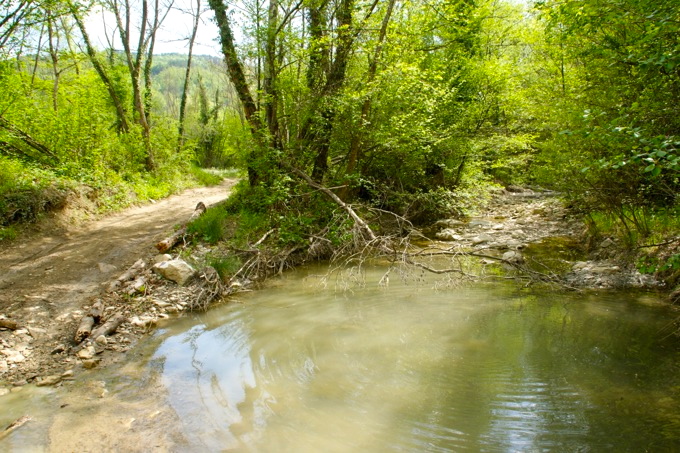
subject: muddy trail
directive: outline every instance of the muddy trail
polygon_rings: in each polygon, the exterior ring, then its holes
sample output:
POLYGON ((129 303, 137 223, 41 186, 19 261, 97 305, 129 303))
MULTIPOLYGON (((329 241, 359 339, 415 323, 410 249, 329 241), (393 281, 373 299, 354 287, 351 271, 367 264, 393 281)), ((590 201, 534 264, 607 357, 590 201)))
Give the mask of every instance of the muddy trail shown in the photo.
POLYGON ((69 357, 57 358, 59 350, 73 337, 73 322, 102 290, 104 285, 114 279, 140 257, 154 255, 154 244, 168 234, 175 225, 185 222, 199 201, 210 205, 226 198, 237 180, 230 179, 217 186, 192 189, 158 202, 128 209, 67 231, 56 228, 31 235, 27 238, 0 248, 0 319, 5 319, 16 325, 19 329, 0 329, 0 382, 10 383, 17 387, 56 368, 66 371, 73 366, 69 357))

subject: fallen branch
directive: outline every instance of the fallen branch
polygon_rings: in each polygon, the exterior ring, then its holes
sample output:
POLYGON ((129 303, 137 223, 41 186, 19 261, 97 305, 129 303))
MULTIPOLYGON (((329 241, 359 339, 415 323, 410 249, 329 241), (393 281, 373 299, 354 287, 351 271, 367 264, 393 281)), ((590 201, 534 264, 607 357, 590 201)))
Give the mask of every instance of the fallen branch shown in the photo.
POLYGON ((108 292, 113 292, 120 288, 123 284, 131 280, 135 279, 138 274, 146 267, 146 263, 141 259, 139 259, 125 272, 109 285, 108 292))
POLYGON ((309 175, 294 167, 286 165, 288 168, 303 179, 309 185, 314 188, 319 190, 325 194, 339 206, 346 211, 365 235, 371 240, 377 240, 378 238, 372 230, 361 217, 358 216, 351 206, 342 201, 336 194, 329 189, 313 180, 309 175))
POLYGON ((32 419, 31 417, 27 416, 23 416, 18 419, 6 427, 0 434, 0 439, 4 438, 17 429, 32 419))
POLYGON ((53 152, 47 147, 32 137, 27 133, 17 127, 5 119, 0 116, 0 127, 6 130, 15 137, 19 139, 31 148, 42 154, 50 157, 56 161, 59 161, 59 159, 54 152, 53 152))
POLYGON ((74 340, 76 343, 80 343, 90 336, 92 330, 96 324, 100 321, 103 308, 104 307, 100 299, 92 306, 86 315, 82 318, 74 336, 74 340))
POLYGON ((199 202, 196 207, 189 219, 184 225, 171 235, 165 239, 157 243, 155 247, 159 250, 160 253, 163 253, 173 248, 180 240, 186 234, 187 230, 188 224, 205 213, 207 209, 203 202, 199 202))
POLYGON ((95 330, 91 334, 91 338, 95 339, 102 335, 106 336, 110 336, 116 331, 118 327, 126 321, 126 317, 119 313, 114 315, 110 318, 101 326, 95 330))

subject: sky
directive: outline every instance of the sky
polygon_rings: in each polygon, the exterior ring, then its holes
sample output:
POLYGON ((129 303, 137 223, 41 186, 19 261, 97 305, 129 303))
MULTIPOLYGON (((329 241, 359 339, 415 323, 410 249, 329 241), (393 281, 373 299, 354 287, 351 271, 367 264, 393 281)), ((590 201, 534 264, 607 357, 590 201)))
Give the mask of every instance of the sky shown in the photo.
MULTIPOLYGON (((180 10, 190 10, 192 0, 175 0, 173 7, 166 18, 157 34, 154 54, 171 53, 188 54, 188 38, 190 37, 193 24, 193 19, 191 15, 180 10)), ((212 19, 214 14, 207 7, 207 1, 202 1, 202 8, 206 11, 202 13, 197 36, 193 51, 194 55, 202 55, 221 56, 218 40, 218 29, 212 19)), ((103 14, 101 8, 92 12, 87 19, 87 28, 93 42, 100 49, 108 48, 106 35, 112 36, 115 24, 114 16, 109 13, 103 14)), ((115 49, 122 49, 120 41, 116 41, 115 49)))

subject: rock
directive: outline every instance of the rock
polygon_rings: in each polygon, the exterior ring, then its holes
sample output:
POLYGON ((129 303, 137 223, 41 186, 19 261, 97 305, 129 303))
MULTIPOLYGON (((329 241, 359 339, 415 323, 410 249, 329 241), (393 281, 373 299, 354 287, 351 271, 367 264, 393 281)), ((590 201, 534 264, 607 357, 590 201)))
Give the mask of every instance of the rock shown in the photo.
POLYGON ((439 239, 445 241, 453 241, 456 239, 454 239, 457 235, 455 230, 448 228, 438 232, 435 236, 439 239))
POLYGON ((589 262, 579 261, 575 263, 574 263, 572 267, 572 270, 575 272, 582 270, 588 267, 589 262))
POLYGON ((58 344, 51 352, 51 354, 56 354, 64 352, 66 350, 66 346, 62 344, 58 344))
POLYGON ((108 341, 105 335, 100 335, 95 339, 95 343, 99 344, 104 346, 108 344, 108 341))
POLYGON ((153 266, 153 270, 160 275, 183 286, 196 275, 196 271, 187 263, 180 259, 172 259, 174 260, 164 261, 153 266))
POLYGON ((130 319, 130 323, 135 326, 144 328, 148 326, 152 326, 156 324, 156 320, 154 317, 148 316, 143 316, 139 317, 135 316, 134 317, 130 319))
POLYGON ((0 374, 7 372, 10 369, 6 360, 0 360, 0 374))
POLYGON ((473 237, 472 240, 472 246, 479 245, 492 241, 493 239, 492 237, 486 234, 481 234, 481 235, 473 237))
POLYGON ((0 397, 6 395, 10 393, 10 389, 9 389, 2 387, 0 389, 0 397))
POLYGON ((87 369, 91 369, 97 366, 99 362, 99 360, 95 359, 85 359, 87 360, 83 360, 82 363, 83 367, 87 369))
POLYGON ((15 363, 20 363, 25 361, 26 357, 20 352, 16 350, 12 349, 6 349, 1 351, 0 351, 2 354, 6 356, 6 361, 8 364, 15 363))
POLYGON ((525 261, 522 255, 519 251, 511 250, 506 252, 502 255, 502 259, 512 264, 521 264, 525 261))
POLYGON ((438 221, 433 225, 436 227, 442 227, 446 228, 447 227, 449 228, 454 227, 461 226, 465 225, 465 223, 459 220, 455 219, 444 219, 438 221))
POLYGON ((73 378, 74 374, 74 373, 73 369, 68 369, 70 370, 67 370, 61 375, 62 379, 66 379, 73 378))
POLYGON ((492 226, 492 230, 499 231, 504 229, 504 225, 502 224, 496 224, 492 226))
POLYGON ((29 326, 27 328, 29 332, 29 333, 34 339, 38 339, 42 337, 46 334, 46 330, 41 328, 29 326))
POLYGON ((39 387, 46 386, 52 386, 57 384, 61 382, 62 378, 62 376, 58 375, 49 375, 51 376, 46 376, 38 379, 37 383, 35 384, 39 387))
POLYGON ((96 352, 95 348, 94 347, 90 345, 82 349, 76 354, 78 358, 82 359, 83 360, 87 360, 91 359, 95 356, 96 352))
POLYGON ((614 241, 610 238, 605 238, 600 245, 601 248, 607 248, 611 247, 615 245, 614 241))
POLYGON ((525 192, 525 189, 519 186, 515 185, 509 185, 505 187, 505 189, 506 191, 512 193, 521 193, 525 192))
POLYGON ((102 273, 108 274, 112 273, 117 270, 117 267, 113 265, 101 262, 97 264, 99 269, 102 273))
POLYGON ((165 261, 169 261, 172 260, 172 256, 168 254, 158 254, 160 255, 156 255, 153 259, 153 263, 156 264, 158 264, 165 261))

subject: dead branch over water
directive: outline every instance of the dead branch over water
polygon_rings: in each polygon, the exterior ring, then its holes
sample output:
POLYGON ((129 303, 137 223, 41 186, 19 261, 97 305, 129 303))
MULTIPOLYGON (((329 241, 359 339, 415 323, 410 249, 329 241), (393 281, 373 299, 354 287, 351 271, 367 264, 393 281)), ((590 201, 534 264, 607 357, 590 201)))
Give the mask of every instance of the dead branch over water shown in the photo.
POLYGON ((253 280, 280 273, 285 269, 311 260, 326 259, 331 263, 329 274, 351 267, 360 268, 370 262, 377 262, 387 265, 388 269, 379 283, 384 287, 389 281, 389 275, 397 266, 438 275, 448 275, 463 281, 477 281, 487 278, 510 278, 523 281, 527 284, 540 283, 555 285, 571 290, 576 289, 569 285, 557 274, 538 262, 533 268, 525 263, 514 262, 501 257, 465 249, 459 245, 443 246, 429 240, 405 218, 392 212, 370 207, 345 203, 335 192, 315 181, 301 170, 285 165, 307 185, 323 193, 351 218, 354 224, 352 240, 335 247, 326 236, 330 228, 324 228, 309 237, 307 246, 302 245, 282 250, 274 251, 266 247, 266 241, 276 230, 267 231, 261 238, 246 249, 232 250, 244 259, 244 263, 232 277, 230 283, 253 280), (386 234, 378 234, 371 228, 370 224, 381 224, 384 219, 389 219, 390 227, 386 234), (497 273, 489 275, 485 272, 486 266, 491 263, 502 265, 505 271, 501 277, 497 273), (534 268, 542 266, 546 271, 539 271, 534 268), (419 242, 427 245, 418 246, 419 242))

